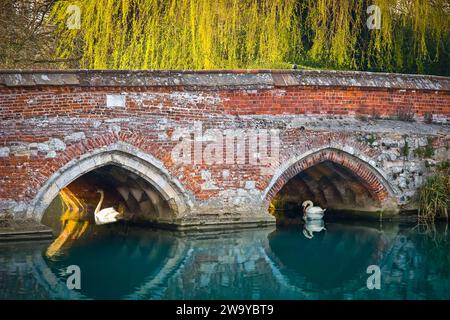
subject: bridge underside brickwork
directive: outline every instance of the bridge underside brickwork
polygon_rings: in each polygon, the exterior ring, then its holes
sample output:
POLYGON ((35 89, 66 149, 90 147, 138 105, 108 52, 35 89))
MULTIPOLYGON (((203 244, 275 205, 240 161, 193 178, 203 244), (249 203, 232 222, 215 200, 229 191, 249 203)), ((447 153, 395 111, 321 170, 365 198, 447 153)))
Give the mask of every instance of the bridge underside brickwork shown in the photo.
POLYGON ((56 207, 60 190, 67 187, 87 203, 92 212, 98 200, 97 189, 106 190, 106 206, 124 205, 128 215, 134 220, 180 227, 200 226, 217 228, 235 224, 254 225, 272 223, 285 210, 298 211, 300 203, 309 199, 333 212, 361 213, 370 216, 398 215, 401 210, 416 208, 418 190, 434 165, 450 159, 450 79, 441 77, 344 72, 294 71, 219 71, 202 72, 180 71, 44 71, 40 72, 2 71, 0 78, 0 213, 18 219, 31 218, 37 221, 49 221, 49 210, 56 207), (268 211, 276 205, 278 213, 268 211))

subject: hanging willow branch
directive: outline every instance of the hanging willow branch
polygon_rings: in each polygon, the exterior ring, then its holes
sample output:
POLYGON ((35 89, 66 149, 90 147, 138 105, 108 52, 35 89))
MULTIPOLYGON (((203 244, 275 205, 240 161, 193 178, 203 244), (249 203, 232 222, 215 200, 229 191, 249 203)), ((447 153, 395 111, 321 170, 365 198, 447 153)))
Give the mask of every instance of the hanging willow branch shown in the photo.
POLYGON ((293 63, 321 68, 326 68, 418 72, 449 72, 446 67, 450 58, 450 0, 236 0, 73 0, 69 1, 56 1, 49 19, 56 27, 58 38, 57 58, 64 59, 81 55, 80 67, 86 68, 131 69, 199 69, 242 68, 281 68, 293 63), (369 30, 366 25, 368 16, 366 9, 374 3, 381 9, 381 30, 369 30), (67 11, 68 5, 78 5, 81 10, 82 25, 80 30, 69 30, 66 25, 69 15, 67 11))
POLYGON ((60 2, 54 8, 52 18, 58 27, 57 33, 61 34, 58 57, 68 58, 75 50, 81 38, 83 55, 82 66, 92 68, 143 69, 192 68, 197 69, 255 67, 260 66, 274 66, 284 62, 295 36, 292 31, 295 21, 294 8, 297 1, 291 0, 251 1, 233 0, 125 0, 121 1, 109 0, 70 2, 70 5, 76 4, 80 6, 82 15, 82 28, 78 30, 68 30, 65 25, 68 16, 66 12, 69 2, 60 2))

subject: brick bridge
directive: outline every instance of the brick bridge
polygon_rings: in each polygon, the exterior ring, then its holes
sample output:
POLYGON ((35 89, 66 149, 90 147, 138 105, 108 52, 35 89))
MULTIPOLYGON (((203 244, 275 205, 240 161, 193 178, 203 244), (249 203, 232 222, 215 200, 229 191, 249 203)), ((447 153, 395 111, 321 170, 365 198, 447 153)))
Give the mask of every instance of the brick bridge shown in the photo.
POLYGON ((0 211, 19 219, 27 217, 43 222, 48 211, 58 200, 58 192, 66 186, 91 206, 98 201, 97 189, 102 188, 107 192, 107 204, 123 203, 134 220, 181 226, 217 226, 235 223, 255 225, 274 222, 274 217, 268 211, 270 202, 293 208, 308 198, 332 212, 362 212, 368 215, 397 215, 401 209, 415 209, 418 188, 434 164, 449 159, 450 79, 443 77, 352 72, 312 71, 261 71, 0 71, 0 211))

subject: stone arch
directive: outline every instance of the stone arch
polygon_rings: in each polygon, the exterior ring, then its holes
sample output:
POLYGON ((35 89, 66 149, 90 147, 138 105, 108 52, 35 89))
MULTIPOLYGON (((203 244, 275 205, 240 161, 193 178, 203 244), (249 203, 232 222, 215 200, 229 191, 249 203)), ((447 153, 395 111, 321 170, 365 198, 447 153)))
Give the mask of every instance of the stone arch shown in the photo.
POLYGON ((40 221, 45 211, 52 201, 58 194, 60 190, 78 178, 96 169, 109 165, 115 165, 137 175, 142 178, 158 191, 161 195, 168 203, 175 216, 171 218, 178 218, 184 216, 189 213, 193 205, 192 198, 177 179, 170 174, 161 161, 131 145, 122 142, 118 142, 100 148, 90 152, 70 161, 58 170, 44 183, 31 203, 26 216, 40 221))
POLYGON ((341 148, 326 146, 325 147, 313 149, 301 155, 291 158, 280 167, 272 178, 268 186, 263 193, 263 200, 269 203, 272 199, 283 187, 287 182, 298 174, 305 170, 323 162, 328 161, 335 163, 353 172, 361 181, 376 200, 382 202, 390 197, 395 196, 396 190, 391 187, 384 172, 375 167, 373 160, 362 154, 357 152, 353 147, 344 146, 341 148))

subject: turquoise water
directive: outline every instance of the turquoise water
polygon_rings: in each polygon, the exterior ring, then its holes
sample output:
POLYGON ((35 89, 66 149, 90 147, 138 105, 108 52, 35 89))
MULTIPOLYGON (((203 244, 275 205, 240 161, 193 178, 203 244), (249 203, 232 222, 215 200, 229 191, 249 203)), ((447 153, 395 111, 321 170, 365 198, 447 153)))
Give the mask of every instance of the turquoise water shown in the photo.
POLYGON ((232 231, 191 233, 183 234, 167 231, 124 227, 106 228, 102 236, 94 236, 71 247, 56 258, 48 259, 44 254, 49 242, 6 243, 0 244, 0 299, 450 299, 450 260, 449 239, 445 225, 437 225, 432 230, 394 223, 348 223, 326 223, 326 230, 314 233, 312 239, 305 238, 301 225, 287 229, 267 228, 232 231), (69 290, 66 285, 67 269, 71 265, 78 265, 81 271, 81 289, 69 290), (381 268, 380 289, 368 290, 366 283, 370 274, 366 273, 368 265, 377 265, 381 268))

